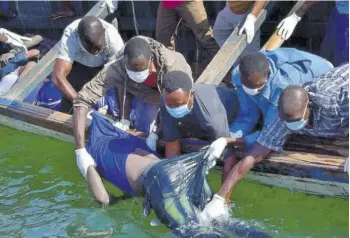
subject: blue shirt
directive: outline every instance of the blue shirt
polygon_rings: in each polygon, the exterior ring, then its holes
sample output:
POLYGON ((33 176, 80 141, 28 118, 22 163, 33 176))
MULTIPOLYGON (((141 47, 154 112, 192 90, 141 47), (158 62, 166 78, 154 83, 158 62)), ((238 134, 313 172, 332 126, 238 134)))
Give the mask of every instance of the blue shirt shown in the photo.
POLYGON ((349 2, 347 1, 336 1, 335 5, 336 4, 337 11, 341 14, 349 14, 349 2))
MULTIPOLYGON (((239 92, 239 102, 247 102, 252 101, 262 114, 264 121, 264 129, 278 116, 277 108, 279 96, 285 88, 291 85, 302 85, 307 82, 311 81, 318 76, 326 72, 330 71, 333 67, 330 62, 318 56, 292 48, 280 48, 272 51, 260 51, 268 58, 270 69, 270 75, 261 93, 253 96, 246 94, 243 90, 239 76, 238 68, 237 66, 233 72, 232 81, 236 85, 239 92)), ((242 109, 236 121, 230 125, 231 136, 238 138, 240 133, 237 134, 237 131, 242 131, 241 135, 244 139, 248 149, 254 144, 260 135, 259 131, 252 134, 248 135, 254 127, 259 118, 259 113, 256 113, 254 107, 249 104, 249 109, 245 114, 242 109), (248 121, 255 124, 242 126, 241 121, 248 121)), ((247 106, 240 105, 240 108, 247 106)))

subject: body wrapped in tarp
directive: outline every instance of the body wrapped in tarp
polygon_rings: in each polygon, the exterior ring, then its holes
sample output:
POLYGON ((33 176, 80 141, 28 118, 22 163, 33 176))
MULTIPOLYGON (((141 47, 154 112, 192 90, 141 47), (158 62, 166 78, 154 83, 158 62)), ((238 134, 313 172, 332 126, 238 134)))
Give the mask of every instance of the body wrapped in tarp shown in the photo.
MULTIPOLYGON (((240 221, 234 220, 227 221, 223 225, 218 224, 214 226, 200 225, 198 219, 198 214, 212 198, 213 193, 208 182, 206 174, 206 165, 207 161, 204 157, 205 151, 200 151, 168 159, 162 159, 148 166, 142 173, 139 179, 144 195, 144 215, 148 215, 151 209, 153 209, 158 218, 178 236, 185 237, 232 237, 233 234, 243 237, 269 237, 256 230, 248 227, 240 221)), ((91 133, 87 148, 89 152, 96 161, 111 158, 111 154, 123 154, 127 155, 133 152, 138 148, 150 151, 147 147, 145 140, 134 136, 115 127, 108 121, 103 118, 98 112, 92 114, 93 118, 91 129, 91 133)), ((117 169, 112 178, 119 177, 117 169)), ((114 161, 118 157, 113 157, 114 161)))

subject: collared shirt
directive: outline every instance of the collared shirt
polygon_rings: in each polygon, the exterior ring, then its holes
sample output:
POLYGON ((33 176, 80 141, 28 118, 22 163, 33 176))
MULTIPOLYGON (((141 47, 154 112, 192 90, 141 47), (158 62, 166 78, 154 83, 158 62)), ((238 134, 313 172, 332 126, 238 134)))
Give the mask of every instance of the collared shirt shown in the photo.
POLYGON ((284 121, 279 118, 277 118, 271 123, 267 129, 262 132, 257 142, 261 145, 269 149, 277 151, 281 150, 288 136, 293 133, 324 137, 332 137, 341 135, 348 136, 349 126, 349 99, 348 90, 349 84, 349 64, 335 68, 329 72, 318 77, 311 82, 304 84, 303 86, 309 95, 310 102, 312 102, 312 128, 306 127, 297 131, 293 131, 287 128, 284 121))
POLYGON ((91 67, 99 67, 105 65, 105 64, 114 60, 121 54, 124 45, 123 41, 118 32, 116 28, 112 25, 101 19, 99 19, 105 29, 105 45, 102 51, 97 54, 98 55, 93 55, 86 51, 82 45, 79 35, 78 30, 78 26, 81 19, 77 19, 65 28, 63 35, 59 43, 58 54, 56 58, 64 60, 72 63, 76 61, 86 66, 91 67))
POLYGON ((239 106, 235 89, 219 87, 207 84, 194 84, 193 88, 194 90, 194 94, 193 107, 190 113, 182 118, 175 118, 170 115, 167 110, 163 99, 161 99, 160 107, 161 119, 162 124, 164 141, 169 142, 175 141, 181 138, 181 129, 185 130, 188 136, 212 141, 221 137, 230 137, 229 122, 232 122, 238 114, 239 106))
MULTIPOLYGON (((279 97, 283 90, 290 85, 302 85, 307 82, 311 81, 316 77, 331 70, 333 67, 331 63, 321 57, 306 52, 291 48, 280 48, 272 51, 260 51, 268 58, 270 70, 270 75, 261 93, 253 96, 245 93, 242 88, 239 76, 238 66, 233 72, 233 84, 237 85, 237 90, 242 91, 239 95, 239 101, 248 101, 247 98, 255 104, 262 113, 264 121, 264 129, 278 116, 277 108, 279 97)), ((250 106, 250 110, 245 114, 241 110, 236 122, 239 122, 242 120, 249 121, 249 123, 257 123, 260 114, 255 112, 253 106, 250 106)), ((260 136, 260 132, 258 131, 248 136, 244 133, 242 133, 248 149, 253 145, 260 136)), ((231 126, 231 133, 235 138, 238 130, 242 130, 234 122, 231 126)), ((253 129, 255 125, 253 124, 244 126, 249 129, 253 129)), ((246 134, 252 130, 246 130, 246 134)))

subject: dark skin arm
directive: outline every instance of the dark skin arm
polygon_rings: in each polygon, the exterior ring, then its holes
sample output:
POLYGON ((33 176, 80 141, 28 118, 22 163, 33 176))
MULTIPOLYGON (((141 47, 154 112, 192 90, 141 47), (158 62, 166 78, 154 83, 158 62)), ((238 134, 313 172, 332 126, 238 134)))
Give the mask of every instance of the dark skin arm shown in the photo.
POLYGON ((255 1, 255 2, 251 11, 251 14, 255 16, 255 17, 259 17, 258 16, 263 8, 264 8, 265 4, 265 1, 255 1))
POLYGON ((318 4, 319 1, 305 1, 305 2, 295 13, 297 16, 302 17, 307 13, 310 8, 316 4, 318 4))
POLYGON ((81 149, 81 148, 85 147, 85 131, 86 121, 88 109, 84 107, 74 107, 73 118, 73 133, 75 140, 76 149, 81 149))
POLYGON ((67 77, 69 74, 72 68, 72 64, 70 62, 60 59, 56 59, 54 69, 52 75, 52 80, 53 84, 57 87, 60 92, 62 92, 65 98, 71 101, 77 96, 77 93, 70 83, 68 82, 67 77))
POLYGON ((259 162, 268 156, 268 155, 271 151, 271 150, 262 146, 258 143, 256 143, 248 153, 248 155, 234 166, 226 178, 221 187, 217 193, 219 195, 224 198, 226 198, 229 193, 230 195, 232 190, 238 182, 242 180, 245 175, 259 162))
POLYGON ((125 120, 130 120, 130 116, 132 100, 133 97, 131 93, 126 92, 125 101, 125 103, 123 107, 124 95, 124 91, 123 87, 118 87, 117 90, 118 90, 119 102, 119 107, 121 111, 121 115, 123 115, 125 120))
POLYGON ((178 140, 171 142, 166 142, 165 145, 165 157, 168 158, 174 157, 179 155, 181 154, 181 150, 180 141, 178 140))

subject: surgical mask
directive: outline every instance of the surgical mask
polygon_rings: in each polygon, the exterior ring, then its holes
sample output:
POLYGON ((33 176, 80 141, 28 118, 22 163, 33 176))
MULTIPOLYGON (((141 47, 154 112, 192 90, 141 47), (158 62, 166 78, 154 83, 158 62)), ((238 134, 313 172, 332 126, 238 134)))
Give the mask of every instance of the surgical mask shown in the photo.
POLYGON ((182 118, 186 116, 186 115, 190 113, 192 108, 191 109, 188 107, 188 103, 190 99, 190 96, 186 104, 179 106, 180 107, 171 108, 165 104, 167 110, 170 115, 175 118, 182 118))
POLYGON ((133 71, 130 70, 125 67, 126 69, 126 71, 128 75, 131 79, 137 83, 143 83, 148 78, 150 71, 148 68, 142 71, 137 72, 133 71))
POLYGON ((248 94, 254 96, 260 93, 261 89, 264 89, 262 88, 266 85, 264 84, 262 87, 258 88, 252 89, 245 86, 243 85, 245 84, 242 84, 243 90, 248 94))
MULTIPOLYGON (((307 125, 308 121, 308 119, 304 120, 305 119, 300 119, 302 120, 291 122, 289 122, 285 121, 286 126, 291 130, 296 131, 302 129, 307 125)), ((307 102, 302 118, 306 117, 305 116, 307 107, 308 103, 307 102)))

